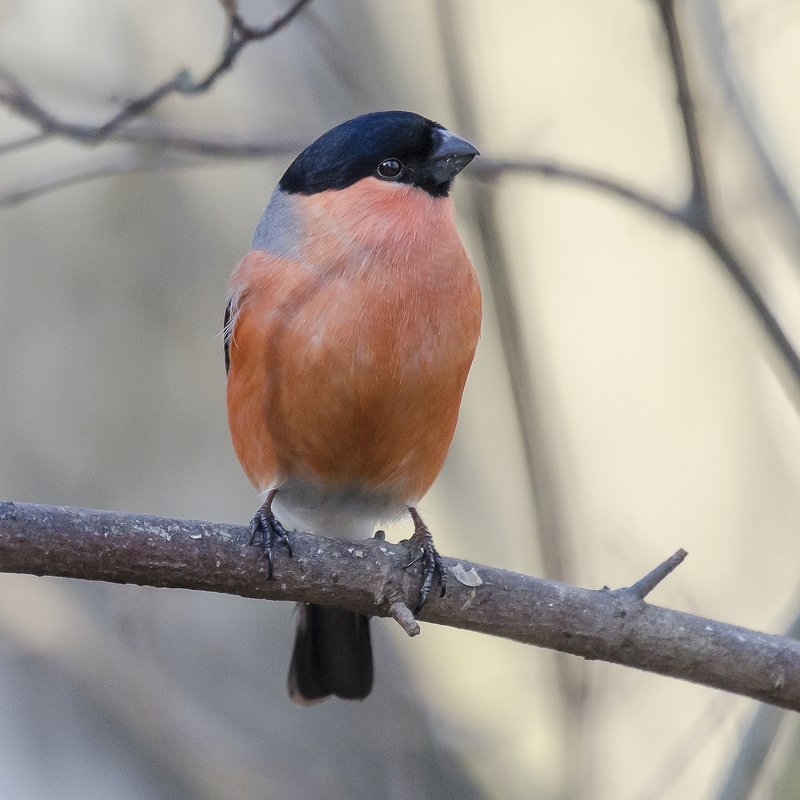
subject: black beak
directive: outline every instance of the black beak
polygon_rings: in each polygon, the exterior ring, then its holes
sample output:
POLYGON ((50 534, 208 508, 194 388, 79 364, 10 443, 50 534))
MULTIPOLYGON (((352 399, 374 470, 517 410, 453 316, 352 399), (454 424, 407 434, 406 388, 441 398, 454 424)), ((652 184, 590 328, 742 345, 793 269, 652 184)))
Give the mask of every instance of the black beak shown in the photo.
POLYGON ((475 156, 479 155, 479 151, 472 145, 444 128, 436 128, 433 133, 434 147, 430 157, 431 168, 430 172, 435 183, 444 184, 449 182, 472 161, 475 156))

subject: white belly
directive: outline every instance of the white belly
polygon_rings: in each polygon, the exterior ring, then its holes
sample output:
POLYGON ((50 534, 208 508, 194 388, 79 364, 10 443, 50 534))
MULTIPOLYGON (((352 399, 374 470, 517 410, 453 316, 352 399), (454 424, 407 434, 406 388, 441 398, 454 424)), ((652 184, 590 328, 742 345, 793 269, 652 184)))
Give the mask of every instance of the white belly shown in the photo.
POLYGON ((278 490, 271 507, 276 517, 287 530, 299 530, 329 537, 358 540, 371 537, 379 523, 384 523, 399 519, 407 510, 406 505, 388 493, 362 490, 355 487, 344 487, 333 489, 298 481, 292 481, 287 484, 275 486, 278 490))

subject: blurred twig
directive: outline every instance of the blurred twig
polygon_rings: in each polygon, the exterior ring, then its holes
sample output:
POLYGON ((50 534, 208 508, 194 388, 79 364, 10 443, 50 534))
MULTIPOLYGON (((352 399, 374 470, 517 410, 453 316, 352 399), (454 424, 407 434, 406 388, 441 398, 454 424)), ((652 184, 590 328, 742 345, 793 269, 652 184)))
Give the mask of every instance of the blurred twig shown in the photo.
MULTIPOLYGON (((0 194, 0 207, 17 205, 50 192, 109 176, 145 172, 164 169, 184 169, 196 166, 207 166, 223 159, 241 159, 286 156, 295 153, 304 146, 300 141, 238 142, 176 129, 168 129, 139 122, 108 135, 107 143, 138 145, 138 149, 112 155, 89 164, 71 165, 49 170, 43 174, 34 176, 0 194)), ((12 150, 47 140, 49 135, 41 133, 0 147, 0 156, 12 150)))
MULTIPOLYGON (((259 547, 249 546, 249 530, 243 527, 139 515, 4 502, 0 504, 0 567, 1 571, 222 592, 248 597, 332 605, 372 616, 388 616, 400 593, 412 606, 420 586, 419 568, 405 569, 410 556, 405 545, 392 545, 380 538, 356 542, 292 532, 293 557, 278 560, 275 580, 267 580, 265 562, 259 547)), ((419 616, 420 620, 490 634, 593 659, 599 659, 688 680, 800 711, 800 642, 742 628, 651 605, 636 599, 631 591, 588 590, 478 564, 444 558, 453 579, 445 597, 432 597, 419 616), (460 582, 458 576, 473 569, 482 582, 460 582)))
MULTIPOLYGON (((555 177, 609 192, 667 220, 680 224, 697 235, 715 255, 749 303, 763 329, 776 348, 793 379, 792 401, 800 408, 800 356, 750 276, 750 272, 715 216, 693 93, 674 0, 655 0, 668 48, 669 59, 677 91, 677 99, 683 125, 691 178, 691 189, 686 202, 673 206, 638 189, 582 169, 540 160, 496 160, 473 167, 472 172, 490 178, 513 172, 555 177)), ((55 134, 91 145, 103 140, 149 137, 149 144, 188 149, 210 156, 253 157, 259 152, 270 154, 277 152, 275 145, 233 145, 192 135, 129 131, 126 124, 142 115, 166 95, 176 92, 187 94, 205 91, 223 72, 231 67, 240 51, 247 43, 268 37, 285 27, 310 0, 296 0, 285 13, 263 28, 251 28, 240 19, 235 0, 222 0, 228 19, 228 38, 222 57, 203 79, 195 81, 186 73, 180 73, 147 94, 132 101, 101 126, 71 123, 58 119, 38 103, 18 80, 0 68, 0 101, 38 126, 38 133, 0 146, 0 154, 40 143, 55 134)), ((34 193, 21 186, 0 198, 0 206, 48 190, 47 179, 38 179, 34 193)), ((63 183, 58 179, 51 181, 50 188, 56 188, 63 183)))
POLYGON ((465 174, 491 181, 496 180, 505 175, 529 175, 544 178, 550 178, 605 192, 634 205, 667 222, 690 227, 689 215, 681 208, 675 207, 658 197, 638 188, 624 183, 616 179, 582 167, 573 166, 542 158, 511 158, 507 159, 483 157, 471 164, 469 171, 465 174))
POLYGON ((800 267, 800 210, 784 178, 783 171, 773 155, 774 146, 760 122, 756 104, 747 89, 747 85, 733 55, 719 4, 714 0, 707 0, 689 6, 697 22, 696 29, 705 39, 704 54, 712 66, 714 76, 717 80, 764 178, 782 220, 799 269, 800 267))
MULTIPOLYGON (((568 563, 567 553, 568 545, 563 515, 566 500, 563 496, 553 454, 552 427, 544 417, 540 401, 541 395, 530 365, 535 361, 530 356, 517 302, 509 261, 504 251, 502 234, 496 211, 496 194, 491 186, 488 191, 470 193, 469 198, 472 214, 479 232, 484 262, 500 330, 500 335, 508 378, 512 393, 533 503, 538 524, 536 533, 545 577, 557 580, 566 580, 568 563)), ((455 110, 457 129, 464 135, 471 136, 475 131, 476 114, 468 87, 468 64, 462 56, 462 49, 450 0, 440 0, 436 5, 448 80, 455 110)))
MULTIPOLYGON (((494 161, 472 169, 477 173, 493 178, 508 172, 523 172, 564 179, 610 192, 668 220, 681 224, 701 238, 716 256, 743 294, 792 375, 795 385, 792 400, 800 406, 800 357, 750 276, 749 271, 715 216, 693 93, 674 0, 655 0, 667 45, 684 132, 691 177, 691 190, 686 202, 674 207, 637 189, 581 169, 540 161, 494 161)), ((261 29, 250 26, 241 20, 235 0, 220 0, 228 18, 227 42, 219 61, 202 79, 194 80, 184 71, 147 93, 131 101, 107 121, 99 125, 69 122, 59 119, 37 102, 17 78, 0 67, 0 102, 33 122, 39 129, 36 134, 0 145, 0 155, 39 143, 54 135, 70 138, 88 145, 123 136, 123 126, 140 117, 166 96, 173 93, 191 94, 206 91, 223 72, 231 68, 242 49, 249 43, 274 35, 292 20, 311 0, 295 0, 286 12, 261 29)), ((166 147, 192 149, 210 156, 254 156, 260 147, 213 142, 190 135, 176 136, 163 131, 159 142, 166 147)), ((21 186, 0 198, 0 204, 6 205, 63 185, 62 179, 55 179, 48 185, 46 179, 36 181, 35 192, 21 186)), ((150 144, 157 144, 159 137, 150 133, 150 144)), ((275 146, 263 145, 265 151, 275 152, 275 146)), ((515 390, 515 397, 519 406, 521 393, 515 390)))
POLYGON ((675 0, 656 0, 666 41, 684 132, 684 136, 690 169, 691 185, 690 194, 686 202, 686 210, 697 216, 699 225, 711 226, 713 218, 706 165, 686 59, 675 8, 675 0))
POLYGON ((641 788, 630 796, 634 800, 659 800, 676 797, 675 784, 680 782, 696 762, 706 756, 705 749, 715 742, 715 738, 733 710, 733 705, 727 697, 718 695, 710 699, 692 724, 687 724, 687 719, 683 715, 680 736, 670 747, 667 743, 660 750, 660 763, 657 769, 645 776, 641 782, 641 788))
POLYGON ((0 144, 0 156, 5 155, 19 149, 23 149, 48 139, 48 134, 39 131, 38 133, 0 144))
POLYGON ((163 151, 152 153, 137 151, 117 155, 87 164, 74 166, 51 172, 37 179, 31 179, 22 186, 15 188, 0 196, 0 207, 17 205, 52 191, 88 182, 97 179, 116 175, 157 171, 161 172, 172 169, 184 169, 196 162, 189 154, 185 155, 163 151))
MULTIPOLYGON (((129 101, 105 122, 98 125, 68 122, 57 117, 38 102, 17 78, 4 68, 0 66, 0 101, 13 111, 37 125, 42 135, 63 137, 79 141, 86 144, 95 144, 104 140, 124 125, 148 112, 163 99, 172 94, 197 94, 207 91, 223 73, 230 69, 245 46, 252 42, 263 40, 277 33, 292 21, 311 0, 295 0, 286 12, 278 16, 269 24, 263 27, 252 27, 245 23, 239 14, 237 0, 221 0, 227 19, 226 44, 218 61, 202 78, 194 80, 188 71, 182 70, 150 91, 129 101)), ((27 141, 12 143, 16 147, 36 142, 41 137, 32 137, 27 141)))
MULTIPOLYGON (((519 435, 536 522, 535 536, 544 575, 555 580, 567 580, 571 571, 570 533, 565 520, 565 511, 569 506, 555 453, 563 450, 558 439, 558 426, 542 401, 545 376, 531 367, 538 361, 532 355, 529 337, 536 329, 526 331, 522 318, 520 301, 506 249, 498 207, 499 187, 495 184, 479 187, 472 183, 468 185, 469 211, 479 233, 486 278, 497 319, 508 381, 511 389, 519 435)), ((564 798, 580 796, 584 771, 582 742, 584 713, 587 696, 584 663, 573 661, 558 665, 555 671, 563 723, 561 729, 564 752, 574 753, 574 759, 563 763, 559 796, 564 798)), ((476 133, 477 112, 469 78, 469 62, 465 55, 465 40, 459 36, 458 17, 452 0, 439 0, 436 4, 438 25, 454 109, 456 130, 469 137, 476 133)), ((477 159, 477 163, 485 174, 485 159, 477 159)))
MULTIPOLYGON (((682 210, 647 192, 606 175, 581 167, 566 164, 544 158, 503 158, 484 156, 472 163, 465 175, 493 182, 507 175, 526 175, 557 180, 608 193, 670 223, 691 227, 690 219, 682 210)), ((300 137, 283 141, 238 141, 233 138, 148 124, 140 121, 108 135, 107 142, 136 144, 152 148, 174 150, 197 155, 209 160, 228 159, 240 160, 290 156, 302 149, 308 142, 300 137)), ((0 146, 0 155, 15 149, 45 141, 48 137, 42 133, 0 146)), ((35 182, 42 192, 47 190, 47 176, 43 176, 35 182)), ((9 203, 10 192, 0 196, 0 205, 9 203)), ((60 182, 54 181, 52 189, 62 188, 60 182)), ((24 192, 24 186, 13 191, 14 195, 24 192)), ((199 160, 197 164, 208 163, 199 160)), ((122 171, 136 171, 130 168, 122 171)))
POLYGON ((252 800, 287 795, 297 782, 278 762, 265 762, 262 751, 207 705, 197 705, 182 688, 180 678, 165 671, 138 649, 133 648, 112 629, 99 626, 78 601, 52 584, 44 583, 24 596, 25 613, 20 613, 20 595, 14 584, 0 584, 0 630, 11 637, 31 655, 58 665, 75 684, 82 686, 118 728, 133 737, 139 747, 167 771, 185 792, 184 796, 202 800, 218 800, 222 797, 252 800))
POLYGON ((669 60, 676 88, 677 102, 683 126, 685 143, 690 170, 691 184, 689 195, 679 210, 684 225, 700 237, 714 254, 744 295, 765 332, 775 345, 794 381, 794 390, 790 395, 796 407, 800 407, 800 356, 753 281, 745 264, 726 234, 724 227, 716 217, 711 192, 709 188, 707 164, 695 109, 695 103, 676 8, 676 0, 655 0, 668 49, 669 60))

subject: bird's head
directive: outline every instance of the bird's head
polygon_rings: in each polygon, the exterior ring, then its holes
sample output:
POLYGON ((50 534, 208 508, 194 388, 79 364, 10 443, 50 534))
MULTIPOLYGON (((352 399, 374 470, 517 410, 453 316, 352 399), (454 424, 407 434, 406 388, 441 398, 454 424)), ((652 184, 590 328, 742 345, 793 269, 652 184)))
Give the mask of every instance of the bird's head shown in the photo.
POLYGON ((473 145, 450 132, 441 125, 415 113, 400 111, 387 111, 365 114, 334 127, 311 144, 297 157, 284 174, 279 185, 285 193, 311 195, 330 190, 342 190, 366 178, 373 178, 379 181, 416 187, 433 197, 447 197, 454 177, 480 153, 473 145))

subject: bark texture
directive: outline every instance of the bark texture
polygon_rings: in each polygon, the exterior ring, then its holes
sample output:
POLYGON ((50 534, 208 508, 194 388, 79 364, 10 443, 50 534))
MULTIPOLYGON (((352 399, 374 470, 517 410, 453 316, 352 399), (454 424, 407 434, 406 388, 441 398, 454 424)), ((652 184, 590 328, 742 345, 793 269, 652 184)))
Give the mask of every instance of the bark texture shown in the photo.
MULTIPOLYGON (((259 547, 249 545, 250 534, 246 527, 84 509, 0 502, 0 571, 221 592, 255 598, 304 602, 335 606, 369 615, 403 617, 396 610, 401 599, 414 608, 420 579, 418 567, 404 568, 411 558, 407 547, 377 538, 364 541, 342 541, 296 532, 290 534, 295 556, 290 559, 282 549, 276 553, 275 580, 267 580, 267 566, 259 547)), ((448 571, 448 592, 442 599, 436 590, 419 616, 420 620, 499 636, 592 659, 598 659, 679 678, 747 696, 787 709, 800 710, 800 642, 648 604, 638 598, 636 590, 590 590, 451 558, 443 558, 448 571)), ((412 634, 414 625, 404 626, 412 634)))

